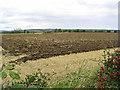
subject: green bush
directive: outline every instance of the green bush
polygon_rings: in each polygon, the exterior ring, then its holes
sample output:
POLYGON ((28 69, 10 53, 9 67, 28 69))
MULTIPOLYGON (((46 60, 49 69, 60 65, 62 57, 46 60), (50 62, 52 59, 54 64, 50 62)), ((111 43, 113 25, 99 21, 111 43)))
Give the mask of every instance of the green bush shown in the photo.
MULTIPOLYGON (((49 73, 45 73, 37 72, 35 73, 34 73, 31 75, 26 75, 26 76, 25 80, 23 80, 19 82, 12 82, 12 86, 8 86, 6 87, 13 88, 42 88, 47 86, 48 85, 47 81, 48 81, 51 79, 47 77, 51 75, 49 73)), ((18 74, 14 72, 10 72, 10 76, 14 79, 19 79, 20 78, 18 74)))
POLYGON ((107 54, 108 55, 104 55, 103 65, 105 66, 102 66, 98 72, 98 75, 96 75, 100 78, 98 80, 97 78, 98 84, 98 88, 120 88, 120 51, 118 50, 116 50, 114 54, 111 55, 108 50, 107 52, 106 50, 107 54))
POLYGON ((107 32, 111 32, 111 30, 107 30, 107 32))
POLYGON ((114 33, 117 33, 117 30, 114 30, 114 33))

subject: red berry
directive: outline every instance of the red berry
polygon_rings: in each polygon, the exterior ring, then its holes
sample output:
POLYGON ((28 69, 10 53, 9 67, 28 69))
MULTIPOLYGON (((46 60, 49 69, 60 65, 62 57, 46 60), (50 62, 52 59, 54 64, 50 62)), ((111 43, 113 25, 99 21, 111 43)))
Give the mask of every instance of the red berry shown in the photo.
POLYGON ((97 88, 101 88, 99 84, 97 87, 97 88))
POLYGON ((101 69, 103 70, 104 69, 102 65, 101 69))
POLYGON ((115 64, 113 62, 110 64, 115 64))
POLYGON ((106 82, 108 79, 105 79, 106 82))
POLYGON ((101 79, 105 79, 101 76, 100 77, 101 79))
POLYGON ((97 81, 100 81, 100 79, 97 79, 97 81))
POLYGON ((100 76, 100 74, 96 75, 99 76, 100 76))
POLYGON ((114 77, 114 73, 112 73, 109 75, 113 78, 114 77))
POLYGON ((101 82, 103 82, 102 80, 101 82))
POLYGON ((117 64, 117 61, 115 61, 115 64, 117 64))

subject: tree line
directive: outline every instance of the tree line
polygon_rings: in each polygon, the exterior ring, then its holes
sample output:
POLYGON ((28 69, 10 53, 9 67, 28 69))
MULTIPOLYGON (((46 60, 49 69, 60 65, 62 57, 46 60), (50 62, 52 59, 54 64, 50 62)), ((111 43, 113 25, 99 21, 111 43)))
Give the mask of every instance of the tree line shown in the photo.
POLYGON ((108 32, 108 33, 112 32, 117 33, 119 31, 117 30, 87 30, 77 29, 71 30, 73 29, 56 29, 53 31, 46 31, 45 33, 58 32, 108 32))

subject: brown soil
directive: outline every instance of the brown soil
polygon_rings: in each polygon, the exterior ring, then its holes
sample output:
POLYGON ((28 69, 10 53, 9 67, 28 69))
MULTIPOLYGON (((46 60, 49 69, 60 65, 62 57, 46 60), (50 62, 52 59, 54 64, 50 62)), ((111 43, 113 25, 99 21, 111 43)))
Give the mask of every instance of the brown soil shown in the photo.
MULTIPOLYGON (((47 58, 55 56, 69 54, 74 53, 78 53, 91 51, 98 50, 105 48, 105 47, 110 48, 117 47, 118 45, 118 34, 116 33, 59 33, 57 34, 54 33, 50 34, 26 34, 8 35, 3 35, 2 38, 2 48, 6 49, 3 51, 3 55, 6 55, 4 54, 9 53, 14 56, 27 55, 16 60, 17 62, 20 61, 26 62, 28 60, 36 60, 42 58, 47 58)), ((15 61, 10 62, 13 63, 15 63, 15 61)))

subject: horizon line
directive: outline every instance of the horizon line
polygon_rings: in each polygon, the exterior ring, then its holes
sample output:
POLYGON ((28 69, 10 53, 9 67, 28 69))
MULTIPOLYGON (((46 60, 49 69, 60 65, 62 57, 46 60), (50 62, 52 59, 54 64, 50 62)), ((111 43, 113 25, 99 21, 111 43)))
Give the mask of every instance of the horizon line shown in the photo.
MULTIPOLYGON (((104 29, 102 28, 103 29, 99 28, 93 29, 95 28, 91 29, 93 28, 89 29, 89 28, 84 29, 86 28, 45 28, 48 29, 54 29, 52 30, 57 29, 69 29, 73 30, 76 29, 89 30, 119 30, 117 29, 104 29)), ((34 28, 30 29, 32 28, 25 29, 17 28, 15 29, 7 29, 9 30, 5 29, 0 29, 0 31, 12 31, 17 29, 24 30, 30 30, 35 29, 33 30, 37 29, 35 30, 41 29, 43 28, 34 28)), ((43 30, 45 30, 44 28, 43 30)))

